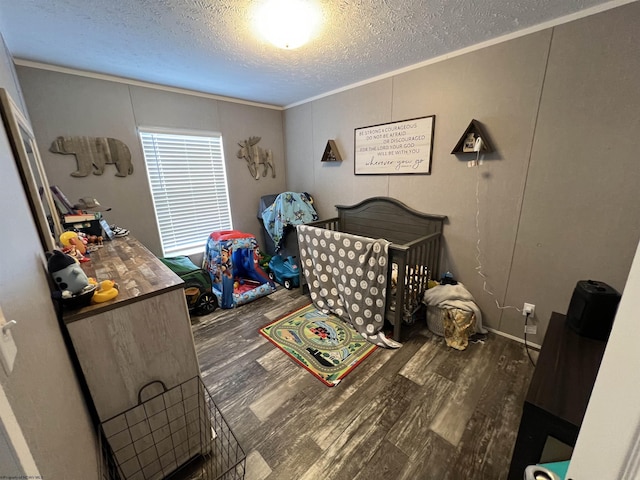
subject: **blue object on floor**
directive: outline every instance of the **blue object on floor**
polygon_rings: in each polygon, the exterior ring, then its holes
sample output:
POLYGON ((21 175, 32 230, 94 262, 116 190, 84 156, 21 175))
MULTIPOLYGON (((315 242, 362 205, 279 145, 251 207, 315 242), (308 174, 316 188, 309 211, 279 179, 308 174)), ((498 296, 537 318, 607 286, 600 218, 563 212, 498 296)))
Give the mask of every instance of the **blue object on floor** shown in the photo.
POLYGON ((565 479, 569 466, 570 461, 568 460, 566 461, 558 462, 542 464, 540 465, 546 468, 553 472, 559 476, 561 480, 565 479))
POLYGON ((271 279, 276 281, 281 284, 287 289, 291 289, 299 286, 300 275, 299 274, 299 269, 294 257, 290 256, 284 258, 280 255, 276 255, 269 261, 269 267, 270 271, 269 275, 271 279))
POLYGON ((561 462, 558 462, 535 465, 531 465, 526 468, 524 475, 524 480, 565 480, 569 465, 569 461, 565 461, 561 462))

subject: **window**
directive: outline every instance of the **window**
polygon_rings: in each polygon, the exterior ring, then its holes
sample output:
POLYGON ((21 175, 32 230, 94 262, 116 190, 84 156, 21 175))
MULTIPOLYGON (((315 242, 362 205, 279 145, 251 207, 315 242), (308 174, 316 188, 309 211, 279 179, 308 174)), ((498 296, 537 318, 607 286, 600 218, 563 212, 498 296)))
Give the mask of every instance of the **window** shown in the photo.
POLYGON ((163 256, 185 255, 202 251, 211 231, 232 229, 232 225, 221 134, 172 131, 156 129, 140 129, 139 132, 148 173, 157 221, 161 237, 163 256))

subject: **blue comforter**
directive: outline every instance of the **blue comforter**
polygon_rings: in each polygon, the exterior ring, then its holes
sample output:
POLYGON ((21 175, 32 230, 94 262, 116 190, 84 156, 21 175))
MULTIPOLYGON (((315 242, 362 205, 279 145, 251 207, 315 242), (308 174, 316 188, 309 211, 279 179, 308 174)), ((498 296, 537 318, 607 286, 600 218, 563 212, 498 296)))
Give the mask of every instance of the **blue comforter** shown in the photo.
POLYGON ((277 196, 273 204, 263 211, 261 215, 266 229, 273 240, 277 252, 281 247, 285 228, 290 225, 298 225, 318 220, 318 216, 310 197, 307 193, 283 192, 277 196))

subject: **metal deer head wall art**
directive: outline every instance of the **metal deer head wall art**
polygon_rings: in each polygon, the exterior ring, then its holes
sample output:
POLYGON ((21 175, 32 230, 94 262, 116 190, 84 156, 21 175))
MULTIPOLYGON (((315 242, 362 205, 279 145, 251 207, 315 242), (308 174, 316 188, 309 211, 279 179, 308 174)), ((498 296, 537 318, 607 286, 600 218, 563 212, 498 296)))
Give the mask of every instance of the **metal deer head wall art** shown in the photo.
POLYGON ((253 137, 238 143, 240 149, 237 154, 237 158, 244 159, 247 163, 248 168, 253 178, 254 177, 257 181, 260 176, 260 165, 262 165, 262 176, 266 178, 269 168, 271 168, 272 178, 276 178, 275 165, 273 159, 273 155, 271 149, 263 149, 257 145, 261 138, 262 137, 253 137))

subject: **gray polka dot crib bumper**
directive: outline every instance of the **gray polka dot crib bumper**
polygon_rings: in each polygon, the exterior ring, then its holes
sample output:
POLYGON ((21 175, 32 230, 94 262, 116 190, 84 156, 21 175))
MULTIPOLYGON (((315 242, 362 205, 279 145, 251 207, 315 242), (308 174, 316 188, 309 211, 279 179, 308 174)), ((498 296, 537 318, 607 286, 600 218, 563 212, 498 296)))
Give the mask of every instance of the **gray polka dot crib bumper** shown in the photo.
POLYGON ((400 344, 385 336, 382 331, 385 315, 388 270, 389 266, 389 241, 382 239, 374 239, 300 224, 297 228, 301 264, 314 306, 325 313, 332 313, 349 323, 369 342, 387 348, 398 348, 400 344))
MULTIPOLYGON (((384 239, 389 242, 388 247, 385 321, 393 327, 393 339, 400 342, 405 325, 424 321, 421 301, 430 279, 439 278, 439 267, 442 251, 443 225, 447 218, 443 215, 424 213, 418 211, 391 197, 371 197, 353 205, 335 205, 338 216, 309 223, 305 226, 317 227, 332 232, 339 232, 367 238, 366 240, 384 239)), ((345 269, 345 278, 346 282, 342 282, 342 271, 335 281, 347 286, 353 278, 360 281, 356 273, 347 274, 345 269)), ((342 247, 347 260, 352 247, 352 243, 348 248, 342 247)), ((340 260, 335 252, 329 251, 326 256, 332 255, 336 263, 340 260)), ((311 245, 310 253, 312 261, 318 261, 312 254, 317 248, 311 245)), ((368 296, 362 298, 373 298, 370 291, 368 296)), ((303 275, 302 282, 306 285, 306 279, 303 275)), ((340 247, 334 246, 339 254, 340 247)), ((342 261, 346 270, 346 260, 342 261)))

